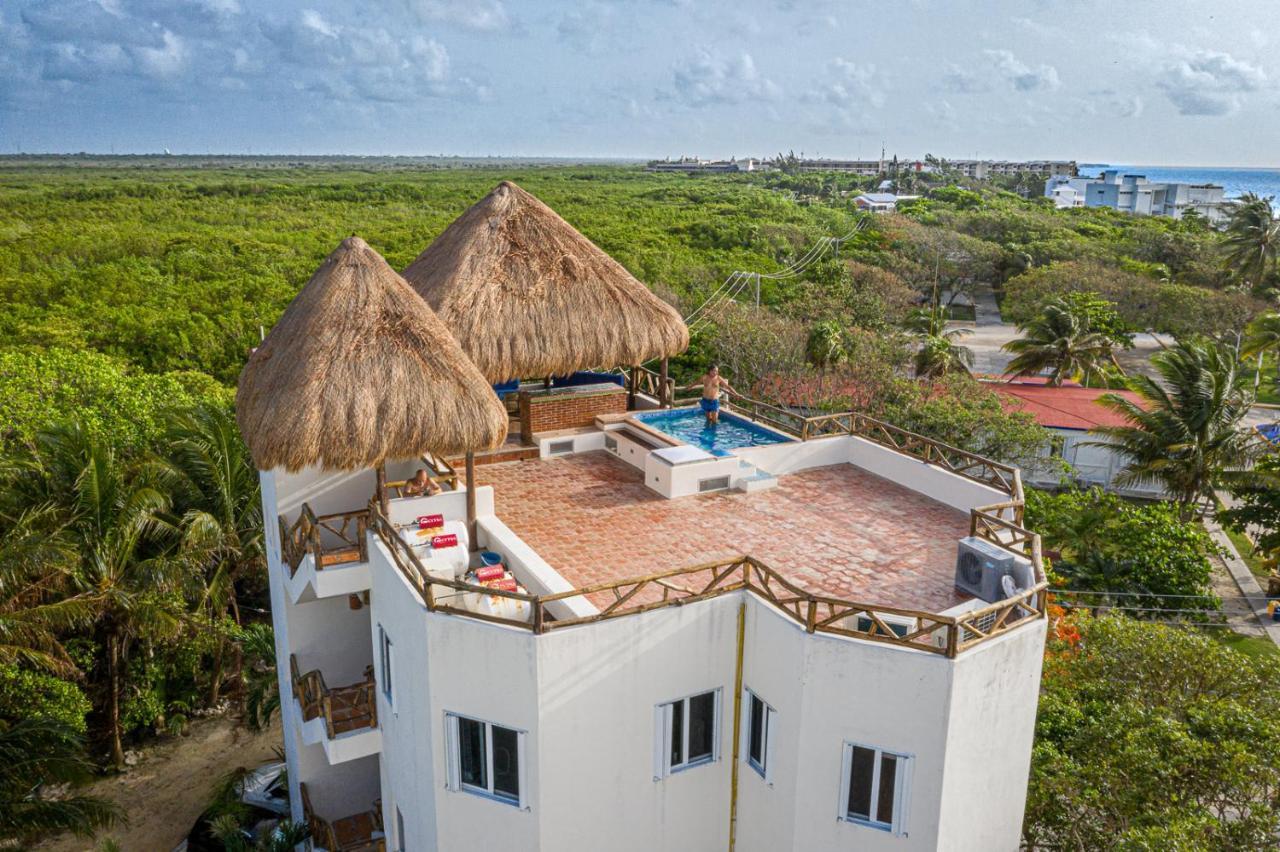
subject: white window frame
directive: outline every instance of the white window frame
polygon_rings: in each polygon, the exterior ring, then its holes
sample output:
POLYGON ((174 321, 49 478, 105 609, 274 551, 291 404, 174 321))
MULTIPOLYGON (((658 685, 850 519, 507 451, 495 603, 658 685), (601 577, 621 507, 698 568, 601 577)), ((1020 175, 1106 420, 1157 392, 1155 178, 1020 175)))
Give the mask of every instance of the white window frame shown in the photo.
POLYGON ((742 727, 742 742, 740 746, 744 761, 771 786, 773 782, 774 746, 777 712, 770 704, 749 688, 744 688, 743 712, 745 718, 742 727), (763 763, 757 763, 751 755, 751 703, 754 699, 763 705, 762 722, 764 728, 762 732, 762 755, 763 763))
POLYGON ((381 691, 389 705, 394 703, 393 698, 394 692, 393 688, 394 664, 393 646, 394 644, 383 626, 379 623, 379 675, 381 679, 381 691))
POLYGON ((710 690, 703 690, 655 705, 654 781, 658 781, 671 775, 720 761, 721 755, 720 745, 722 726, 722 688, 717 687, 710 690), (688 760, 689 716, 690 699, 712 693, 714 709, 713 713, 712 754, 708 757, 703 757, 691 762, 688 760), (670 750, 673 721, 673 706, 683 703, 682 750, 684 762, 674 765, 670 763, 670 750))
POLYGON ((896 836, 908 836, 905 829, 908 812, 908 801, 914 756, 907 753, 859 742, 847 741, 843 743, 841 778, 837 815, 838 820, 853 825, 889 832, 896 836), (852 779, 852 756, 855 747, 874 751, 874 757, 869 814, 874 815, 878 811, 879 785, 883 754, 896 758, 897 768, 895 778, 892 823, 885 823, 875 819, 864 819, 851 815, 848 811, 848 801, 852 779))
POLYGON ((526 744, 526 731, 509 725, 492 722, 472 715, 445 712, 445 729, 447 772, 446 788, 451 791, 471 794, 526 811, 530 810, 528 802, 528 768, 526 744), (463 719, 483 725, 485 741, 486 787, 482 788, 461 782, 461 759, 459 722, 463 719), (517 774, 518 796, 514 799, 505 793, 495 792, 493 765, 494 758, 493 731, 495 727, 515 732, 517 744, 517 774))

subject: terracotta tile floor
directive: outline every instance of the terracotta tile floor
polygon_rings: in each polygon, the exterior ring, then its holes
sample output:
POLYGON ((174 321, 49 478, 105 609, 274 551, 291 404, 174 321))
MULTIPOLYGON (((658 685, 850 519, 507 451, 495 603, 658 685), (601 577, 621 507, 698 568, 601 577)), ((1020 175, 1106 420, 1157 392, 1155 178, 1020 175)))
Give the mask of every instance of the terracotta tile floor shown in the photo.
POLYGON ((968 518, 965 514, 848 464, 823 467, 779 477, 779 487, 751 494, 732 491, 667 500, 645 487, 638 471, 601 451, 560 458, 487 465, 477 468, 478 484, 494 486, 497 515, 575 586, 620 579, 746 554, 757 557, 803 588, 831 595, 878 604, 939 611, 964 600, 952 587, 957 539, 968 534, 968 518))

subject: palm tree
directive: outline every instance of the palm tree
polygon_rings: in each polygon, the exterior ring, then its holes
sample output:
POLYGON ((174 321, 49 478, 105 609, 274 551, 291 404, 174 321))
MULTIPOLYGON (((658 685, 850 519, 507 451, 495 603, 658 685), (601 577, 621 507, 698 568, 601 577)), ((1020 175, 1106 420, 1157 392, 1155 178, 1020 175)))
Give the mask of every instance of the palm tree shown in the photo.
MULTIPOLYGON (((1264 360, 1268 353, 1280 355, 1280 311, 1256 316, 1247 326, 1241 344, 1241 357, 1257 357, 1257 371, 1254 384, 1255 391, 1260 381, 1264 360)), ((1277 384, 1280 385, 1280 370, 1276 377, 1277 384)))
POLYGON ((244 659, 243 668, 245 683, 243 721, 251 730, 263 730, 280 707, 279 683, 276 666, 276 652, 272 627, 268 624, 259 623, 238 629, 236 637, 244 659))
POLYGON ((76 669, 58 638, 61 631, 86 623, 92 615, 92 608, 79 601, 65 597, 74 560, 51 507, 44 506, 24 510, 7 522, 0 520, 0 596, 0 663, 21 664, 65 676, 74 674, 76 669))
POLYGON ((185 613, 180 593, 186 591, 189 573, 172 552, 177 530, 164 519, 171 502, 147 469, 124 464, 109 446, 90 436, 80 424, 72 421, 39 434, 28 456, 20 462, 28 474, 16 480, 28 504, 53 506, 63 518, 63 533, 74 557, 70 573, 75 605, 92 608, 106 666, 106 712, 114 764, 123 765, 120 701, 128 674, 127 660, 133 640, 162 638, 176 634, 185 613))
MULTIPOLYGON (((166 435, 164 457, 161 461, 165 490, 172 494, 182 533, 182 552, 200 572, 206 586, 200 603, 206 615, 215 622, 230 613, 238 624, 240 620, 235 587, 237 579, 264 565, 262 520, 257 474, 231 413, 221 406, 206 404, 172 415, 166 435)), ((208 700, 211 705, 217 703, 224 663, 224 643, 217 644, 208 700)))
POLYGON ((1002 348, 1015 355, 1006 368, 1006 374, 1013 376, 1037 375, 1050 369, 1049 385, 1061 386, 1064 380, 1082 375, 1087 386, 1090 378, 1103 374, 1103 365, 1108 362, 1119 369, 1113 354, 1111 340, 1103 334, 1091 330, 1088 318, 1075 313, 1062 301, 1056 300, 1045 304, 1040 315, 1018 327, 1023 336, 1005 344, 1002 348))
POLYGON ((282 823, 261 835, 254 841, 245 839, 241 826, 233 816, 225 815, 214 820, 211 826, 214 833, 227 852, 291 852, 311 837, 309 826, 302 823, 282 823))
POLYGON ((1271 196, 1265 198, 1246 192, 1232 211, 1226 229, 1226 235, 1223 241, 1224 264, 1231 275, 1257 289, 1264 283, 1269 273, 1275 269, 1280 246, 1280 221, 1273 213, 1271 196))
POLYGON ((950 373, 961 372, 969 375, 973 362, 972 350, 957 343, 959 339, 971 333, 970 329, 962 328, 947 329, 948 313, 946 307, 935 301, 931 307, 918 309, 912 313, 905 323, 908 332, 919 340, 914 366, 916 378, 937 378, 950 373))
POLYGON ((91 777, 93 768, 75 731, 63 722, 45 717, 34 717, 7 724, 0 723, 0 844, 10 849, 12 844, 22 845, 25 840, 67 831, 87 837, 97 829, 114 825, 123 818, 119 808, 112 803, 89 796, 47 795, 45 791, 63 786, 83 783, 91 777))
POLYGON ((1198 501, 1212 502, 1214 488, 1223 481, 1255 481, 1256 477, 1244 471, 1265 446, 1241 426, 1254 398, 1232 347, 1211 341, 1179 342, 1150 358, 1160 379, 1142 375, 1129 378, 1128 387, 1140 397, 1140 403, 1109 393, 1102 398, 1102 403, 1128 420, 1130 425, 1094 428, 1093 433, 1111 439, 1090 444, 1111 447, 1127 458, 1127 467, 1116 478, 1117 484, 1160 483, 1181 506, 1184 519, 1193 516, 1198 501))
POLYGON ((1247 325, 1240 352, 1243 356, 1248 357, 1268 352, 1280 352, 1280 311, 1257 316, 1247 325))

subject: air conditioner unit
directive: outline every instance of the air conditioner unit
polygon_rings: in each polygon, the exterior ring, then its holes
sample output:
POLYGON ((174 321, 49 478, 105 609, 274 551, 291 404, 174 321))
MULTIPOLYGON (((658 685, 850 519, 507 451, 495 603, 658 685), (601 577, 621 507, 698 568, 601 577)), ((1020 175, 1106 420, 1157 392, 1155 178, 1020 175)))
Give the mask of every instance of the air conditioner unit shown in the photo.
POLYGON ((1006 597, 1002 581, 1007 575, 1011 578, 1016 589, 1026 589, 1034 585, 1034 575, 1029 561, 990 542, 973 536, 959 539, 955 578, 955 588, 989 603, 994 603, 1006 597))
MULTIPOLYGON (((917 629, 918 623, 917 619, 911 617, 882 613, 878 613, 879 620, 899 638, 909 635, 917 629)), ((861 614, 846 619, 846 628, 873 635, 884 635, 884 632, 869 615, 861 614)))
MULTIPOLYGON (((941 615, 959 618, 973 611, 987 606, 987 602, 974 598, 943 611, 941 615)), ((973 622, 973 626, 985 633, 990 631, 999 617, 999 612, 991 612, 973 622)), ((948 642, 948 631, 944 628, 939 628, 931 632, 932 643, 935 647, 943 649, 947 648, 948 642)), ((961 628, 960 642, 968 642, 978 638, 977 634, 966 628, 961 628)))

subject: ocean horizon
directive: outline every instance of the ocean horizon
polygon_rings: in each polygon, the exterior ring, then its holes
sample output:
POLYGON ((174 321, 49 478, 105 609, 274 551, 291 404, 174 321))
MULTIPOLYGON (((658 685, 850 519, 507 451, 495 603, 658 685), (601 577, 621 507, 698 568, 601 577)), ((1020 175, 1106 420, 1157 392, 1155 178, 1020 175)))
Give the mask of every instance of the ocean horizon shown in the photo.
POLYGON ((1258 167, 1153 166, 1149 165, 1087 162, 1077 164, 1082 175, 1095 175, 1106 169, 1120 169, 1123 173, 1142 175, 1154 182, 1169 182, 1199 184, 1211 183, 1223 186, 1227 197, 1234 198, 1250 192, 1260 196, 1273 198, 1273 207, 1278 205, 1275 199, 1280 198, 1280 168, 1258 167))

